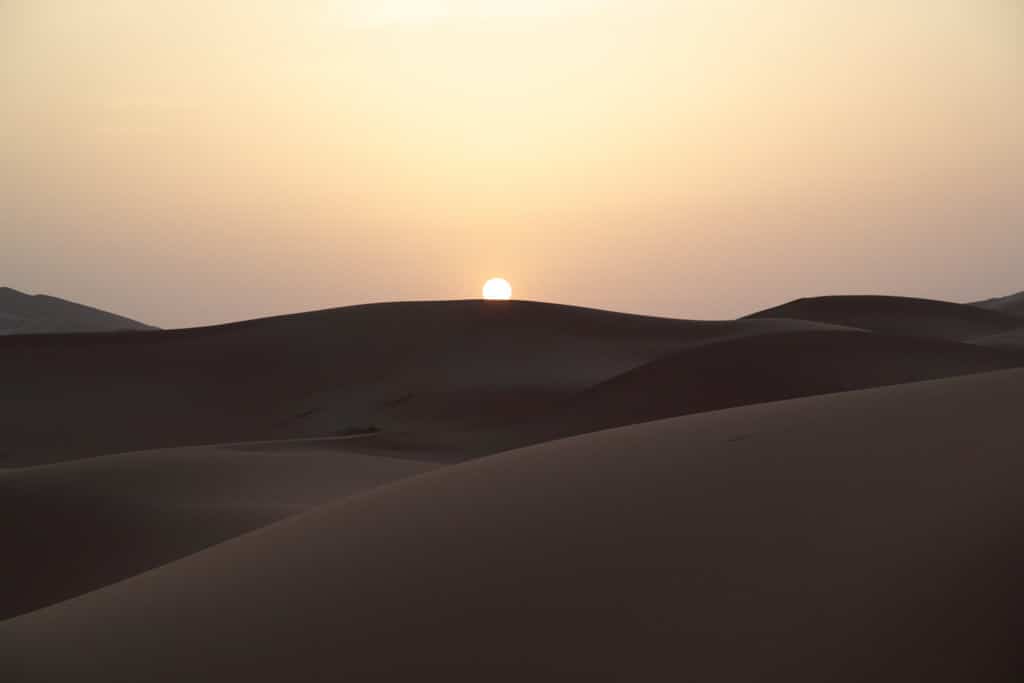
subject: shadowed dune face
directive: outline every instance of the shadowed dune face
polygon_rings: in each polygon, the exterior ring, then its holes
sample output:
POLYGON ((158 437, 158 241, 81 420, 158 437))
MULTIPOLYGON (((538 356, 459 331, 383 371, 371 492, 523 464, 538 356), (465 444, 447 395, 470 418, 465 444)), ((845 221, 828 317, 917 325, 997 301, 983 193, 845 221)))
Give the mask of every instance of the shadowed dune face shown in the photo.
POLYGON ((787 318, 850 326, 883 333, 929 337, 961 341, 976 337, 1000 333, 1020 327, 1020 321, 1001 312, 986 310, 970 305, 911 298, 880 296, 827 296, 798 300, 753 314, 748 318, 787 318))
POLYGON ((542 433, 549 438, 730 407, 1024 366, 1024 357, 1010 350, 981 351, 966 344, 911 337, 898 337, 854 331, 831 330, 794 332, 745 337, 688 349, 657 360, 579 393, 539 421, 537 441, 542 433))
POLYGON ((982 346, 1019 352, 1024 352, 1024 325, 1019 329, 996 335, 972 339, 970 343, 982 346))
POLYGON ((174 449, 107 456, 28 469, 0 471, 0 518, 21 521, 4 525, 3 548, 7 561, 0 563, 0 619, 37 609, 134 575, 316 506, 405 477, 431 470, 434 464, 354 454, 308 442, 280 443, 174 449))
POLYGON ((1024 318, 1024 291, 1016 294, 1004 297, 996 298, 974 303, 973 305, 978 307, 1024 318))
POLYGON ((1024 403, 1024 371, 1016 370, 740 408, 591 434, 450 467, 333 504, 106 589, 0 624, 1 676, 7 680, 306 681, 354 677, 408 678, 441 671, 450 680, 516 680, 587 674, 606 679, 858 681, 871 680, 1012 680, 1022 664, 1017 644, 1024 554, 1018 541, 1024 525, 1019 497, 1024 478, 1018 407, 1024 403))
POLYGON ((0 412, 0 464, 8 467, 144 449, 250 440, 331 436, 371 424, 392 432, 416 426, 451 432, 503 422, 544 410, 548 401, 571 394, 685 346, 745 334, 823 327, 815 323, 758 321, 712 323, 659 319, 537 303, 464 301, 371 305, 242 323, 214 328, 153 333, 22 337, 0 338, 0 372, 7 380, 0 390, 6 408, 0 412))

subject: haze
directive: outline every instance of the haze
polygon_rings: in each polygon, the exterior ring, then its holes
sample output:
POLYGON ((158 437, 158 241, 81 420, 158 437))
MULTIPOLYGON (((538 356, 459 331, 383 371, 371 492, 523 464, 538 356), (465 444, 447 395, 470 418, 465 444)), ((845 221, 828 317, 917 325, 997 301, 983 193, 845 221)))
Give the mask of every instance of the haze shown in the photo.
POLYGON ((512 282, 519 297, 692 318, 731 318, 802 295, 881 292, 965 301, 1018 291, 1024 262, 1024 12, 1010 0, 901 0, 846 2, 486 1, 291 2, 268 0, 209 2, 6 0, 0 8, 0 285, 64 296, 160 326, 187 326, 371 301, 476 297, 484 280, 499 274, 512 282))

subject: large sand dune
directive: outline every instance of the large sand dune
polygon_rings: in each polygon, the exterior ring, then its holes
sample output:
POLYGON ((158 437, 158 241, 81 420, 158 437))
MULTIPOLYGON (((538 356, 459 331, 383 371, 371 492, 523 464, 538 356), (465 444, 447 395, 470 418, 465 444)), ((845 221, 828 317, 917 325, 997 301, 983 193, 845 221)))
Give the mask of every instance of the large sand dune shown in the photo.
POLYGON ((546 401, 562 398, 688 345, 745 335, 828 327, 815 323, 771 320, 700 322, 651 318, 547 304, 512 302, 497 305, 463 301, 386 304, 353 307, 200 329, 129 334, 23 336, 0 339, 0 396, 5 408, 0 413, 0 466, 21 466, 127 451, 248 440, 299 438, 349 433, 372 425, 394 432, 413 427, 447 434, 505 422, 545 410, 546 401))
MULTIPOLYGON (((384 455, 431 451, 434 460, 453 462, 530 442, 520 425, 543 420, 579 395, 622 374, 671 355, 723 343, 720 351, 702 350, 730 379, 716 384, 717 399, 694 402, 682 396, 669 415, 751 402, 1006 367, 1016 362, 1008 355, 976 348, 914 348, 905 340, 864 340, 870 347, 888 348, 885 366, 870 367, 872 359, 852 350, 845 328, 818 322, 767 319, 715 322, 670 320, 527 302, 492 304, 464 301, 371 305, 274 318, 211 328, 136 334, 22 336, 0 339, 0 372, 7 380, 0 390, 6 406, 0 413, 0 466, 15 467, 121 452, 249 440, 308 438, 382 430, 360 447, 384 455), (790 386, 781 391, 753 392, 729 366, 735 362, 758 369, 743 357, 772 335, 810 332, 846 334, 820 340, 816 362, 846 367, 844 380, 824 379, 801 367, 801 356, 791 352, 784 363, 790 386)), ((603 428, 627 421, 617 417, 586 421, 585 415, 580 430, 603 428)), ((646 416, 629 413, 629 418, 650 419, 667 415, 663 406, 646 416)))
POLYGON ((1021 603, 1024 461, 1019 409, 1024 403, 1024 370, 1013 370, 752 406, 595 433, 449 467, 344 499, 99 591, 0 624, 0 679, 15 681, 309 681, 353 679, 556 680, 587 674, 607 680, 1010 681, 1023 665, 1016 640, 1021 603))
POLYGON ((534 425, 519 428, 534 441, 663 418, 758 403, 1024 366, 1024 357, 1014 349, 982 351, 967 344, 913 337, 900 337, 854 331, 816 330, 763 335, 752 335, 691 348, 654 361, 588 389, 559 405, 534 425))
POLYGON ((787 318, 843 325, 892 334, 922 336, 954 340, 962 340, 1004 332, 1020 326, 1020 321, 1007 314, 970 305, 913 298, 885 296, 827 296, 801 299, 754 314, 749 318, 787 318))
POLYGON ((0 339, 0 430, 0 515, 6 520, 0 582, 0 669, 0 680, 90 680, 313 680, 447 674, 456 679, 534 678, 587 672, 621 680, 655 674, 740 681, 765 672, 782 678, 843 680, 969 677, 986 657, 996 673, 1016 663, 1001 651, 998 596, 1012 596, 1001 574, 984 584, 979 573, 1019 559, 994 541, 1016 523, 1002 496, 1019 479, 1013 454, 1024 447, 1007 414, 1021 400, 1022 370, 866 392, 834 393, 1023 366, 1019 319, 969 306, 901 299, 856 297, 814 300, 738 321, 706 322, 651 318, 540 303, 424 302, 360 306, 198 329, 165 332, 11 336, 0 339), (958 619, 973 629, 940 655, 924 655, 958 619), (960 581, 984 587, 979 601, 965 600, 960 581), (621 425, 632 427, 561 441, 555 439, 621 425), (636 423, 695 413, 688 418, 642 425, 636 423))

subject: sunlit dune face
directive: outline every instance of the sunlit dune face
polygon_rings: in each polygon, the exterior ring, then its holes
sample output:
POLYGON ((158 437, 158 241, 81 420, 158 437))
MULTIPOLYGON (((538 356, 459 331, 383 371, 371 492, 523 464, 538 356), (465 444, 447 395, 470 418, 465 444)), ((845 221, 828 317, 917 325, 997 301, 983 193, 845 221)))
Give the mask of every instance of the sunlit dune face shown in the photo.
POLYGON ((492 278, 486 282, 483 288, 483 298, 486 300, 507 300, 511 299, 512 293, 512 288, 510 284, 507 280, 500 278, 492 278))

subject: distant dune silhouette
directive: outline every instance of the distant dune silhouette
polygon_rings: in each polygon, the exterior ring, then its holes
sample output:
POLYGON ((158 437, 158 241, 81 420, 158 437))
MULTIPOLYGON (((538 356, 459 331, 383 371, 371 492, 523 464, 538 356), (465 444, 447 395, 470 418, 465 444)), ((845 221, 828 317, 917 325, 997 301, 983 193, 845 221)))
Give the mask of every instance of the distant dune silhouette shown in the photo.
POLYGON ((768 673, 786 680, 994 680, 1020 663, 1010 631, 1024 559, 1010 540, 1022 524, 1019 408, 1024 402, 1024 321, 1002 310, 918 299, 855 296, 803 299, 734 321, 673 320, 537 302, 440 301, 355 306, 187 330, 11 335, 0 337, 0 517, 6 519, 0 585, 0 680, 308 681, 341 678, 401 680, 441 672, 450 680, 547 680, 586 675, 614 680, 677 678, 744 681, 768 673))
POLYGON ((1024 317, 1024 291, 1016 294, 1004 297, 994 298, 974 303, 973 305, 983 308, 1020 317, 1024 317))
POLYGON ((554 435, 564 435, 737 406, 1023 366, 1021 355, 1003 350, 981 350, 966 344, 924 338, 891 336, 852 331, 832 330, 828 331, 803 331, 743 337, 684 350, 646 364, 591 388, 571 398, 561 410, 553 411, 544 422, 554 435))
POLYGON ((100 332, 131 330, 151 330, 155 328, 133 320, 84 305, 45 295, 29 295, 7 287, 0 287, 0 335, 100 332))
POLYGON ((1020 327, 1020 321, 1009 315, 969 305, 922 299, 886 296, 826 296, 801 299, 753 314, 750 318, 788 318, 851 326, 879 332, 906 335, 923 336, 963 341, 971 338, 1005 332, 1020 327))

